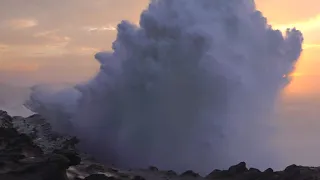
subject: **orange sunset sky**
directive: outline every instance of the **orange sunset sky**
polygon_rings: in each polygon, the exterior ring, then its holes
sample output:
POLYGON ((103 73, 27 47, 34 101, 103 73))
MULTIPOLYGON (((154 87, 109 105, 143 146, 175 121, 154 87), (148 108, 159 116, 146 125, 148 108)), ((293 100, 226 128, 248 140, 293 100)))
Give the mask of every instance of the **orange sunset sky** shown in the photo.
MULTIPOLYGON (((135 22, 139 21, 140 12, 147 6, 148 0, 27 0, 0 0, 0 42, 0 80, 4 82, 9 82, 19 84, 33 84, 39 82, 73 82, 83 80, 93 75, 99 66, 93 59, 93 55, 96 51, 110 49, 111 44, 116 35, 115 27, 120 20, 125 19, 135 22)), ((305 38, 304 51, 297 69, 296 73, 294 73, 294 80, 287 90, 287 92, 294 93, 316 92, 320 87, 317 82, 320 72, 317 70, 320 64, 318 59, 320 46, 320 35, 317 33, 320 28, 320 8, 318 0, 256 0, 257 8, 262 11, 269 21, 274 27, 282 30, 286 28, 295 26, 303 32, 305 38)))

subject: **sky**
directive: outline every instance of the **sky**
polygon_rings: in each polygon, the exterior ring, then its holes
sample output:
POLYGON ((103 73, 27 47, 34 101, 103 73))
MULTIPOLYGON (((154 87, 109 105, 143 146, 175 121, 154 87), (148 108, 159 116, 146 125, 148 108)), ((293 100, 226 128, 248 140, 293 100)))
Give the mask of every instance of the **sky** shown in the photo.
POLYGON ((320 85, 317 81, 320 75, 318 68, 320 64, 319 58, 320 56, 320 37, 318 32, 320 29, 320 9, 319 2, 315 0, 290 0, 256 0, 257 8, 267 17, 269 22, 273 27, 278 29, 283 30, 289 27, 295 27, 300 30, 301 30, 304 36, 304 49, 301 57, 294 74, 293 80, 286 90, 287 95, 292 96, 308 96, 311 94, 316 94, 320 89, 320 85))
MULTIPOLYGON (((138 23, 140 13, 147 5, 149 0, 54 0, 0 0, 0 16, 2 17, 0 21, 0 81, 26 85, 42 82, 75 82, 85 80, 93 75, 97 71, 98 63, 93 60, 94 53, 100 50, 109 50, 116 35, 115 27, 119 21, 126 19, 138 23)), ((320 89, 320 85, 313 83, 320 75, 317 68, 320 64, 319 60, 320 36, 317 32, 320 28, 320 8, 318 0, 256 0, 257 8, 261 10, 273 27, 283 30, 287 27, 296 27, 304 33, 305 38, 304 51, 302 55, 301 60, 294 75, 294 80, 286 91, 292 94, 311 92, 316 92, 320 89)))

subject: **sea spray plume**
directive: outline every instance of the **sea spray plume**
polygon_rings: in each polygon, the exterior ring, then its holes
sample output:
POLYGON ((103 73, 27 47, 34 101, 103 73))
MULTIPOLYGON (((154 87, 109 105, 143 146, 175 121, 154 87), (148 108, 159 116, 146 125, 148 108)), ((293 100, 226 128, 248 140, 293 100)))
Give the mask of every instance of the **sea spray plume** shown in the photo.
POLYGON ((275 165, 275 157, 269 142, 271 133, 268 128, 275 101, 280 91, 289 81, 288 76, 294 69, 295 64, 301 53, 302 35, 297 29, 286 30, 285 36, 267 24, 267 20, 255 8, 254 2, 247 0, 152 0, 148 8, 141 14, 140 27, 123 20, 118 26, 118 35, 113 44, 113 52, 99 52, 95 57, 101 64, 100 70, 95 77, 88 82, 64 90, 65 95, 69 93, 73 97, 65 101, 61 93, 51 93, 35 88, 27 105, 32 111, 40 113, 56 124, 57 129, 68 121, 68 132, 77 135, 82 141, 82 146, 102 159, 122 166, 135 167, 145 167, 153 164, 164 169, 184 170, 193 169, 204 173, 216 168, 224 168, 238 161, 246 161, 259 167, 275 165))

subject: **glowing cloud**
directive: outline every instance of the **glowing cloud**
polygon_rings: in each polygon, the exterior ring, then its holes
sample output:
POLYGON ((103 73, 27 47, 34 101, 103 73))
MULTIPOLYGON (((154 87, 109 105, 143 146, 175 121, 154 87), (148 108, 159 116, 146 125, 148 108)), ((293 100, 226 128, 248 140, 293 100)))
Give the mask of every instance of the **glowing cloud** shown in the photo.
POLYGON ((6 25, 13 29, 17 30, 20 29, 24 29, 34 27, 38 25, 38 21, 34 19, 14 19, 6 21, 6 25))
POLYGON ((7 50, 9 46, 4 44, 0 44, 0 52, 4 52, 7 51, 7 50))
POLYGON ((303 44, 303 49, 309 49, 316 48, 320 48, 320 44, 303 44))
POLYGON ((39 69, 39 64, 35 63, 25 62, 23 63, 6 63, 2 65, 0 65, 0 71, 4 71, 17 72, 33 72, 39 69))
POLYGON ((49 31, 39 32, 34 34, 33 36, 37 38, 45 38, 54 42, 68 42, 72 39, 71 38, 67 36, 63 36, 56 34, 60 31, 58 30, 51 30, 49 31))
POLYGON ((278 30, 284 31, 288 28, 292 28, 294 27, 302 31, 303 32, 308 31, 315 30, 320 28, 320 15, 317 16, 309 19, 310 20, 305 21, 292 23, 286 24, 275 24, 271 23, 274 29, 280 29, 278 30))
POLYGON ((111 25, 106 25, 108 26, 94 27, 85 27, 84 29, 89 32, 93 32, 106 31, 116 31, 117 29, 116 27, 111 25))

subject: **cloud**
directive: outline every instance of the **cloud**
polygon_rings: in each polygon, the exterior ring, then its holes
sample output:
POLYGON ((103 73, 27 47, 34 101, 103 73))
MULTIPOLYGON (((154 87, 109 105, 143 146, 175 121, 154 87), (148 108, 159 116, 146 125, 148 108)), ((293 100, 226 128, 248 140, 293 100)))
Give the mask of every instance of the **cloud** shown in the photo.
POLYGON ((59 30, 57 29, 53 30, 52 30, 40 32, 34 34, 33 36, 36 38, 43 38, 49 40, 50 42, 55 44, 55 47, 58 43, 59 44, 62 46, 66 46, 69 42, 71 39, 70 37, 61 35, 58 34, 59 30))
POLYGON ((34 19, 12 19, 5 22, 6 26, 11 27, 9 28, 17 30, 19 29, 23 29, 30 28, 34 27, 38 25, 38 21, 34 19))
POLYGON ((4 71, 17 72, 33 72, 39 69, 39 64, 35 63, 25 62, 20 63, 22 62, 16 63, 18 62, 13 62, 15 63, 7 63, 4 65, 0 65, 0 71, 4 71))
POLYGON ((276 29, 280 30, 283 33, 285 33, 286 29, 289 28, 294 28, 298 29, 302 32, 304 33, 305 44, 303 45, 304 49, 319 48, 320 36, 318 33, 318 32, 320 29, 320 14, 319 14, 315 16, 307 19, 306 20, 296 21, 297 22, 279 24, 271 22, 273 28, 276 29))
POLYGON ((3 56, 5 59, 9 59, 6 57, 15 58, 25 58, 40 57, 44 58, 53 57, 62 57, 62 56, 75 54, 80 55, 93 55, 97 52, 101 50, 100 49, 92 47, 73 46, 69 46, 67 41, 63 42, 61 42, 53 43, 45 45, 26 45, 6 46, 5 48, 2 52, 1 49, 1 45, 0 48, 0 52, 3 56))
POLYGON ((97 62, 93 59, 92 55, 101 49, 111 49, 110 42, 114 41, 116 34, 113 29, 121 19, 128 19, 134 21, 138 19, 139 13, 147 4, 148 0, 119 0, 115 1, 105 0, 97 0, 90 2, 87 0, 58 0, 54 1, 42 0, 0 0, 0 62, 8 66, 5 71, 0 71, 0 80, 31 84, 37 81, 46 82, 52 82, 67 81, 78 82, 86 79, 97 71, 98 67, 97 62), (22 73, 15 73, 14 67, 23 69, 21 64, 29 64, 35 63, 39 64, 39 68, 36 72, 22 73), (97 29, 88 31, 89 28, 85 29, 86 26, 97 29), (75 65, 70 68, 70 63, 75 65), (11 62, 15 62, 14 66, 11 62), (57 75, 56 71, 60 71, 57 75))
POLYGON ((310 31, 315 30, 320 28, 320 14, 316 16, 308 19, 309 20, 292 23, 286 24, 276 24, 270 23, 273 24, 273 28, 278 29, 282 31, 284 31, 288 28, 297 27, 295 28, 299 29, 304 32, 306 31, 310 31))
POLYGON ((24 58, 31 57, 55 57, 60 56, 67 53, 69 51, 64 48, 66 47, 66 43, 56 43, 58 44, 38 45, 15 45, 9 46, 5 49, 7 50, 2 53, 2 55, 6 60, 14 58, 18 58, 22 59, 20 61, 24 58))
POLYGON ((8 47, 8 45, 2 44, 0 44, 0 53, 3 52, 7 51, 8 47))
POLYGON ((111 25, 106 25, 108 26, 94 27, 84 27, 83 29, 89 32, 105 31, 116 31, 117 29, 116 27, 111 25))
POLYGON ((316 48, 320 48, 320 44, 303 44, 303 49, 307 49, 316 48))
POLYGON ((91 47, 81 47, 74 49, 77 51, 74 53, 79 54, 87 55, 91 55, 95 54, 95 53, 100 51, 100 49, 91 47))
POLYGON ((18 56, 31 57, 46 56, 44 57, 55 56, 59 56, 68 53, 68 51, 67 47, 71 39, 70 37, 60 34, 59 35, 60 31, 59 29, 53 29, 55 30, 50 30, 35 32, 34 33, 29 35, 29 36, 26 34, 23 36, 24 40, 28 40, 28 42, 22 43, 17 43, 6 46, 6 53, 7 57, 14 57, 18 56), (18 52, 23 52, 22 54, 18 52))

